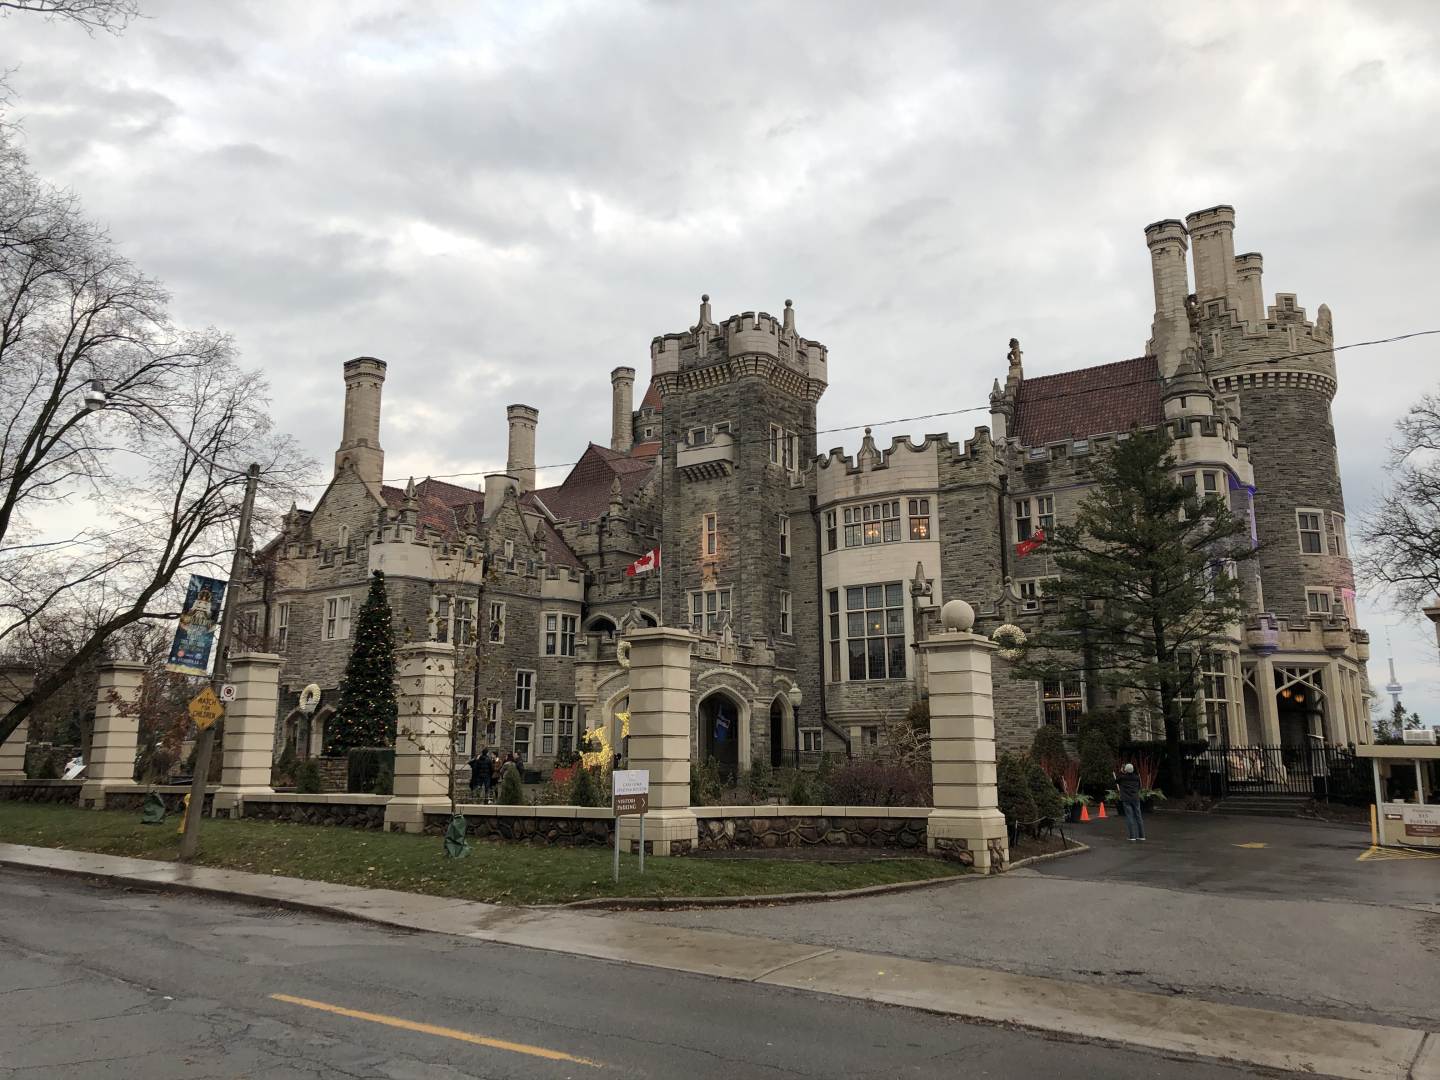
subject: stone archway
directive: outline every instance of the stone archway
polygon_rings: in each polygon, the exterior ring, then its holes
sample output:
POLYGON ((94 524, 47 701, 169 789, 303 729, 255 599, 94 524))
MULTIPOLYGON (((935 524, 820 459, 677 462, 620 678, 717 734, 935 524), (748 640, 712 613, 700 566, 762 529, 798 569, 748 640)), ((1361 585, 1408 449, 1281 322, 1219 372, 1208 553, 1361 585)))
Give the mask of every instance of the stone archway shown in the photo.
POLYGON ((728 778, 733 780, 741 765, 740 745, 742 728, 749 722, 748 705, 732 691, 724 687, 714 689, 701 699, 697 707, 698 725, 699 760, 705 762, 714 761, 728 778))
POLYGON ((608 615, 601 614, 592 618, 586 627, 587 632, 603 634, 613 637, 617 634, 618 629, 616 621, 608 615))

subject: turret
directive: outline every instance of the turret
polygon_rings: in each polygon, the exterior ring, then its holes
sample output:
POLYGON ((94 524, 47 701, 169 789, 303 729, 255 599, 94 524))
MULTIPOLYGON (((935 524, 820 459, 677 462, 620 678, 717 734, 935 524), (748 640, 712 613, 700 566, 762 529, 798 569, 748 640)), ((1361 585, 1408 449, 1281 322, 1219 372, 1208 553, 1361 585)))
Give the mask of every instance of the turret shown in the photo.
POLYGON ((1161 377, 1169 377, 1178 366, 1184 348, 1189 344, 1190 332, 1185 302, 1189 292, 1188 272, 1186 267, 1187 237, 1184 225, 1176 219, 1167 219, 1150 224, 1145 230, 1146 240, 1151 256, 1154 304, 1151 339, 1147 344, 1147 353, 1156 356, 1161 377))
POLYGON ((1235 210, 1231 205, 1219 205, 1187 215, 1186 225, 1194 251, 1196 301, 1202 304, 1208 299, 1226 298, 1232 308, 1239 309, 1238 297, 1239 293, 1234 245, 1235 210))
POLYGON ((386 373, 386 362, 373 357, 363 356, 348 360, 344 366, 345 400, 341 442, 335 457, 335 472, 337 476, 346 466, 353 468, 357 476, 377 494, 383 478, 384 454, 379 442, 379 431, 382 391, 386 373))
POLYGON ((1266 313, 1262 286, 1263 258, 1260 253, 1250 252, 1235 257, 1234 262, 1238 288, 1238 305, 1242 319, 1255 331, 1263 329, 1266 313))
POLYGON ((633 418, 633 391, 636 372, 633 368, 621 366, 611 371, 612 393, 612 450, 622 453, 629 453, 634 443, 633 418))
POLYGON ((522 404, 511 404, 507 409, 509 434, 506 473, 517 479, 519 493, 534 490, 536 478, 535 447, 539 412, 534 407, 522 404))

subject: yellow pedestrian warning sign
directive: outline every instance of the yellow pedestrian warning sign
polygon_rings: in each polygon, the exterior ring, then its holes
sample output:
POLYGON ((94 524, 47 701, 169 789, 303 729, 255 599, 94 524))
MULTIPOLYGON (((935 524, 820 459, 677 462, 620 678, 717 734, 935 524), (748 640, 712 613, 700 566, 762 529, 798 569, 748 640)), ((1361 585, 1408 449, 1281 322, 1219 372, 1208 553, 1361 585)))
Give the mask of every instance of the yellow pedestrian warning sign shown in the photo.
POLYGON ((223 715, 223 706, 211 687, 207 686, 188 704, 188 712, 190 717, 201 731, 208 728, 223 715))

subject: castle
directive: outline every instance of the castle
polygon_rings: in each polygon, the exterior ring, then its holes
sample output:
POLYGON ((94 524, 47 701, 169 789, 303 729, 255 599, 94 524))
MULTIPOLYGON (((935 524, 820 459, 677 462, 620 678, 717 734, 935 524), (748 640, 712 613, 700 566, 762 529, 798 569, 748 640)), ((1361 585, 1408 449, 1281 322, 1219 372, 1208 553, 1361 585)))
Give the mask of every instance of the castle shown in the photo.
MULTIPOLYGON (((1155 314, 1142 356, 1030 379, 1017 341, 990 395, 990 423, 961 442, 942 434, 877 446, 868 429, 856 455, 816 447, 816 407, 829 382, 826 346, 800 336, 790 300, 780 317, 750 311, 715 322, 707 295, 693 327, 652 340, 650 385, 636 409, 634 368, 614 368, 609 444, 590 443, 560 485, 536 488, 536 408, 510 405, 507 468, 475 488, 432 480, 387 485, 379 432, 386 363, 366 356, 346 362, 344 422, 332 480, 311 511, 292 510, 243 585, 239 632, 284 656, 277 743, 318 754, 371 570, 382 570, 400 634, 451 642, 472 659, 456 682, 459 753, 499 746, 543 767, 576 747, 586 727, 616 725, 629 687, 618 642, 627 625, 686 625, 699 636, 692 665, 693 755, 729 766, 813 761, 822 752, 866 754, 881 746, 884 722, 903 717, 925 686, 916 651, 947 597, 973 603, 980 633, 1037 619, 1054 566, 1044 546, 1023 543, 1071 514, 1088 489, 1093 457, 1134 429, 1169 428, 1182 482, 1225 497, 1250 527, 1260 555, 1242 568, 1249 618, 1206 660, 1194 735, 1228 746, 1369 742, 1368 636, 1358 628, 1331 405, 1337 387, 1330 311, 1322 304, 1312 322, 1290 293, 1264 304, 1260 254, 1234 254, 1234 208, 1221 206, 1148 226, 1155 314), (297 708, 304 686, 323 690, 313 724, 297 708), (658 570, 631 575, 626 568, 658 548, 658 570)), ((1013 679, 997 658, 994 687, 999 746, 1026 749, 1041 723, 1074 735, 1083 712, 1107 704, 1082 676, 1037 683, 1013 679)))

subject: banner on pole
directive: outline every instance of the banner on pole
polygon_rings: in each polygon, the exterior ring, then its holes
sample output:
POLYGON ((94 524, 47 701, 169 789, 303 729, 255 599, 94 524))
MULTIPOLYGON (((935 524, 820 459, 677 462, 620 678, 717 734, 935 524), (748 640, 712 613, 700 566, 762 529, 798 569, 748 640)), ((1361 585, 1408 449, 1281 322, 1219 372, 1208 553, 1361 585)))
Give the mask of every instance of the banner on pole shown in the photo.
POLYGON ((165 669, 182 674, 204 676, 208 673, 226 585, 223 581, 192 574, 165 669))

